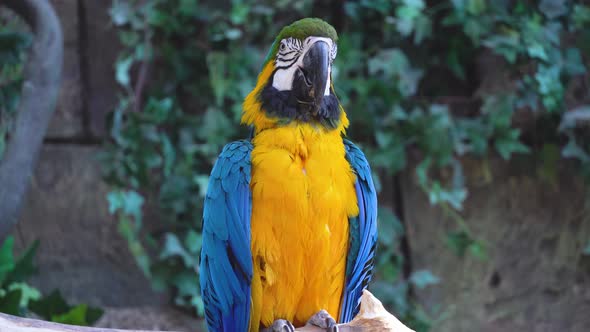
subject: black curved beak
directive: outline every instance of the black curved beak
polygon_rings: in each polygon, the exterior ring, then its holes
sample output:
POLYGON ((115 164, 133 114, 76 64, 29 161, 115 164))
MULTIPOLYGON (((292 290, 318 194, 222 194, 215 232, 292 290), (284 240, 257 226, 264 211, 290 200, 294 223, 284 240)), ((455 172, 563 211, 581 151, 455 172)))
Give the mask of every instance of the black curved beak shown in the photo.
POLYGON ((320 107, 325 92, 329 74, 329 57, 330 53, 329 46, 325 41, 318 41, 311 46, 311 47, 304 56, 303 61, 303 67, 300 68, 299 73, 295 78, 294 85, 296 85, 295 89, 298 91, 299 97, 314 104, 316 111, 320 107))

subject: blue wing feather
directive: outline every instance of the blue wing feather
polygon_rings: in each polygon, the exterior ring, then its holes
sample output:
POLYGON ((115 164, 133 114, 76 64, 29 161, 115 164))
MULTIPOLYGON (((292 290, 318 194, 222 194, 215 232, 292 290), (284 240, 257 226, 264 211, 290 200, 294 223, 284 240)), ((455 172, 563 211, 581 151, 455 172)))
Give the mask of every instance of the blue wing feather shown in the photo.
POLYGON ((252 198, 249 186, 250 182, 250 156, 253 145, 248 141, 236 141, 225 146, 212 170, 205 200, 203 218, 203 244, 199 271, 202 297, 205 305, 205 313, 209 331, 215 332, 236 331, 247 331, 249 326, 250 306, 250 289, 252 274, 252 261, 250 249, 250 223, 252 198))
POLYGON ((369 164, 361 150, 348 140, 344 139, 344 143, 346 151, 346 157, 357 178, 355 188, 359 210, 359 216, 349 219, 350 242, 347 263, 345 287, 343 293, 340 319, 341 323, 349 322, 358 313, 362 292, 367 286, 371 278, 377 238, 377 197, 369 164))

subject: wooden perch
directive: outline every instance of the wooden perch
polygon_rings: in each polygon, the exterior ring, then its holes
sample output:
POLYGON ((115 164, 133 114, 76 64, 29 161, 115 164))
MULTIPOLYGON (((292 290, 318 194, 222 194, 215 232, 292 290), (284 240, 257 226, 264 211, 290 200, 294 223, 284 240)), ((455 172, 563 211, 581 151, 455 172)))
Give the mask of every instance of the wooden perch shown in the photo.
MULTIPOLYGON (((368 291, 364 289, 361 301, 361 307, 357 316, 350 322, 346 324, 339 324, 338 327, 340 332, 365 332, 373 331, 396 332, 415 332, 402 324, 398 319, 388 312, 385 309, 380 301, 368 291)), ((324 330, 314 327, 306 327, 295 330, 297 331, 306 332, 319 332, 324 330)))
MULTIPOLYGON (((368 331, 401 332, 414 332, 385 310, 381 302, 377 299, 368 291, 364 291, 361 301, 361 306, 359 314, 350 323, 338 325, 340 332, 361 332, 368 331)), ((38 320, 22 318, 4 314, 0 314, 0 331, 5 332, 146 332, 148 331, 111 329, 74 326, 47 322, 38 320)), ((296 330, 300 332, 319 332, 324 330, 316 327, 304 327, 296 330)))

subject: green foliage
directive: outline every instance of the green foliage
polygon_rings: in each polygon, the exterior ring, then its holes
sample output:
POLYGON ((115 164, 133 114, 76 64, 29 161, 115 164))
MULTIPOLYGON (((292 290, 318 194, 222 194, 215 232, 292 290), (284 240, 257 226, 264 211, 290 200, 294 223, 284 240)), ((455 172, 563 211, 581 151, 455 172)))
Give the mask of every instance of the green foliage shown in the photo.
POLYGON ((102 309, 91 307, 85 304, 71 306, 66 303, 59 291, 54 290, 51 294, 43 298, 32 301, 31 302, 28 309, 46 320, 59 323, 66 324, 84 326, 92 325, 102 316, 103 312, 102 309))
POLYGON ((57 290, 53 291, 50 295, 45 297, 35 288, 27 284, 26 280, 38 272, 33 263, 33 258, 39 244, 38 242, 33 243, 22 255, 17 258, 13 255, 14 238, 10 236, 0 245, 0 312, 15 315, 24 316, 32 312, 47 320, 61 323, 79 325, 90 325, 97 321, 103 313, 101 309, 90 307, 84 304, 73 306, 68 305, 57 290))
MULTIPOLYGON (((124 48, 115 67, 116 77, 122 89, 121 102, 110 118, 111 138, 103 155, 105 178, 114 188, 108 198, 111 212, 118 216, 120 229, 145 274, 151 277, 156 287, 176 290, 175 303, 203 312, 195 270, 201 243, 200 228, 202 202, 210 169, 223 144, 248 133, 237 125, 244 96, 252 89, 265 55, 282 27, 301 17, 319 16, 336 25, 339 36, 338 55, 332 72, 336 90, 352 123, 348 134, 364 148, 374 168, 382 170, 389 176, 413 170, 418 184, 433 205, 438 205, 457 226, 443 240, 456 255, 486 259, 486 241, 469 229, 460 212, 468 195, 461 161, 463 157, 485 158, 493 153, 508 161, 516 154, 526 154, 542 146, 540 177, 549 181, 559 160, 576 158, 584 175, 590 180, 590 143, 582 128, 590 116, 589 106, 577 101, 578 108, 569 111, 568 90, 571 84, 586 75, 590 41, 590 6, 560 0, 512 1, 458 0, 430 2, 419 0, 373 1, 334 1, 329 7, 313 1, 264 1, 198 2, 194 0, 116 0, 109 11, 124 48), (477 58, 486 53, 496 54, 498 70, 508 73, 502 86, 477 92, 477 58), (529 114, 552 125, 540 141, 523 141, 515 117, 529 114), (143 228, 143 212, 147 206, 156 206, 160 223, 156 231, 143 228), (481 106, 469 113, 459 112, 444 101, 447 96, 481 106)), ((409 298, 410 288, 433 287, 439 280, 428 271, 404 271, 404 255, 399 246, 403 238, 403 226, 390 210, 380 209, 380 245, 373 291, 419 332, 427 330, 434 320, 409 298)))
POLYGON ((467 251, 475 257, 483 259, 487 256, 485 256, 484 246, 479 242, 473 239, 471 235, 464 231, 456 231, 448 233, 446 240, 448 247, 459 257, 463 257, 467 251))
POLYGON ((19 99, 23 78, 23 64, 26 57, 26 51, 31 43, 31 35, 18 28, 20 23, 14 16, 4 15, 0 11, 0 160, 6 148, 7 141, 15 115, 19 99))
POLYGON ((32 262, 33 256, 39 243, 34 243, 31 247, 26 250, 22 256, 15 258, 13 254, 14 238, 9 236, 0 246, 0 312, 16 315, 22 314, 26 309, 30 301, 38 299, 41 295, 37 290, 23 283, 27 279, 36 272, 32 262))

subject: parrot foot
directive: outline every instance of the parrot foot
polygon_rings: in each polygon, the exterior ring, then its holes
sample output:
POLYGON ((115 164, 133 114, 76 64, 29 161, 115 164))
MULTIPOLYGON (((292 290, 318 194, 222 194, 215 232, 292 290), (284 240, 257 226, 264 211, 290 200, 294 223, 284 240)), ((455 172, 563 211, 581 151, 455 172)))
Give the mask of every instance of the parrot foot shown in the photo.
POLYGON ((261 331, 263 332, 294 332, 295 328, 292 323, 287 320, 281 319, 276 319, 271 326, 266 328, 261 331))
POLYGON ((326 310, 322 309, 311 317, 307 322, 306 326, 313 325, 324 329, 328 332, 338 332, 338 327, 335 320, 326 310))

